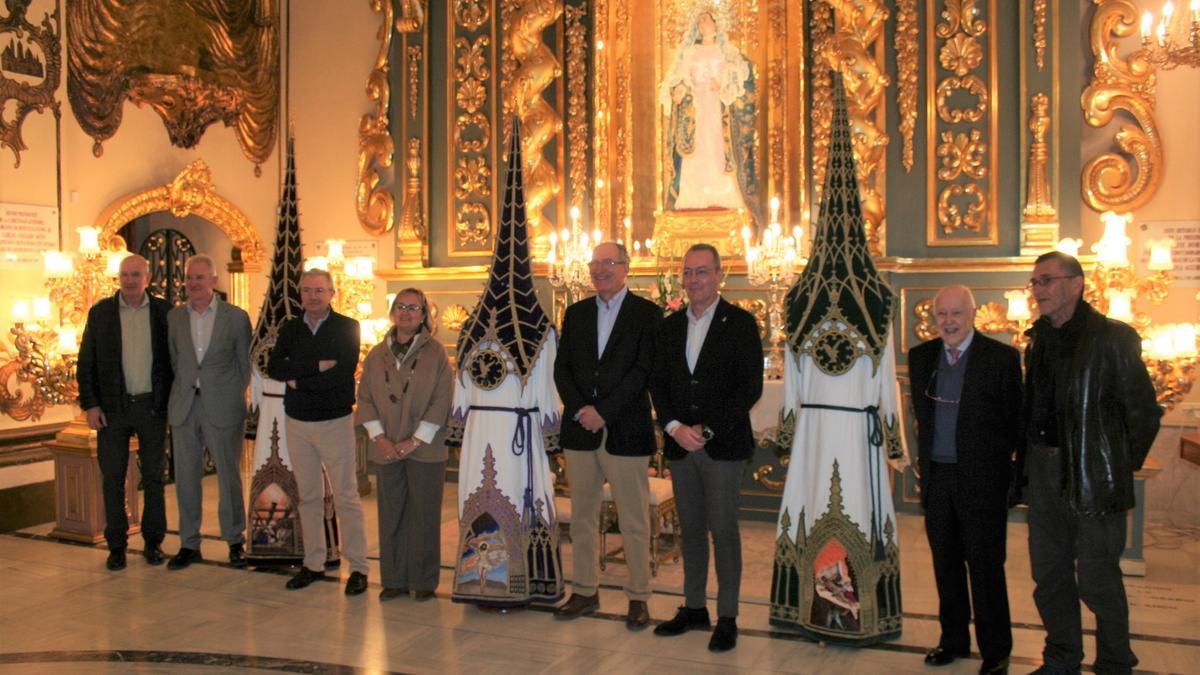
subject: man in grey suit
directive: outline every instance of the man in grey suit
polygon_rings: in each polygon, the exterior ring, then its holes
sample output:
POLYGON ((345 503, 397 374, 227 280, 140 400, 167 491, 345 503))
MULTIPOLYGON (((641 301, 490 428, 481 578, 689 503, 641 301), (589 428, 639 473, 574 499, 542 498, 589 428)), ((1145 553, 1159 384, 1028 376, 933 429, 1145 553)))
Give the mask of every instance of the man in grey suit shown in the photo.
POLYGON ((189 258, 184 271, 188 302, 168 313, 168 347, 175 378, 169 399, 168 418, 172 430, 181 548, 168 564, 168 569, 179 570, 200 559, 200 530, 202 507, 203 452, 206 446, 216 465, 219 489, 219 518, 222 538, 229 544, 229 562, 238 568, 247 565, 244 549, 245 509, 239 463, 246 415, 245 393, 250 377, 249 345, 252 331, 246 311, 220 300, 215 293, 217 277, 213 260, 204 254, 189 258))

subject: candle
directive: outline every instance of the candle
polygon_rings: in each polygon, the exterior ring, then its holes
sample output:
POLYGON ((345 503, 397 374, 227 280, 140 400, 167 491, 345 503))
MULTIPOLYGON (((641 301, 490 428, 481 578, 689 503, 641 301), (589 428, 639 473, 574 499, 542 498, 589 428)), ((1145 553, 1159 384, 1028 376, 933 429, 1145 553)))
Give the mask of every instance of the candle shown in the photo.
POLYGON ((81 254, 88 255, 94 255, 100 253, 99 240, 99 229, 94 227, 85 227, 76 228, 80 241, 78 249, 81 254))
POLYGON ((1171 250, 1174 244, 1173 238, 1165 238, 1160 240, 1151 240, 1147 244, 1150 250, 1150 256, 1147 267, 1152 271, 1164 271, 1173 269, 1173 261, 1171 255, 1171 250))
POLYGON ((45 296, 42 296, 33 298, 32 303, 32 316, 35 321, 40 322, 47 322, 51 317, 51 303, 49 297, 45 296))
POLYGON ((1128 252, 1128 246, 1132 241, 1126 234, 1126 227, 1132 220, 1132 214, 1119 214, 1109 211, 1102 214, 1101 218, 1104 224, 1104 234, 1097 243, 1092 246, 1092 251, 1096 253, 1099 262, 1104 265, 1117 267, 1129 265, 1128 252))
POLYGON ((120 272, 120 266, 124 259, 133 254, 125 249, 120 251, 110 252, 109 251, 106 264, 106 274, 111 277, 118 277, 120 272))
POLYGON ((44 273, 47 278, 54 279, 68 278, 73 274, 73 263, 71 257, 57 250, 43 251, 44 273))
POLYGON ((1110 288, 1105 291, 1105 295, 1109 303, 1107 316, 1114 319, 1128 323, 1133 320, 1132 299, 1130 292, 1126 290, 1110 288))
POLYGON ((13 322, 19 324, 28 322, 31 316, 30 305, 27 300, 19 300, 13 302, 11 313, 13 322))
POLYGON ((1141 27, 1140 31, 1143 44, 1150 42, 1151 37, 1153 18, 1152 14, 1148 11, 1143 13, 1141 21, 1141 27))
POLYGON ((57 343, 59 353, 63 355, 73 355, 78 353, 79 349, 77 338, 78 333, 76 328, 69 326, 64 326, 59 329, 57 343))
POLYGON ((1007 310, 1006 317, 1009 321, 1020 322, 1028 321, 1031 317, 1031 313, 1028 302, 1028 297, 1025 291, 1021 290, 1012 290, 1004 293, 1004 296, 1007 301, 1007 310))
POLYGON ((1064 253, 1073 257, 1078 257, 1079 250, 1082 246, 1082 239, 1076 238, 1063 238, 1055 245, 1055 250, 1064 253))
POLYGON ((327 270, 328 266, 328 262, 326 258, 321 256, 314 256, 306 259, 304 263, 304 270, 307 271, 313 269, 327 270))
POLYGON ((770 221, 773 225, 778 222, 778 217, 780 206, 780 202, 777 196, 772 196, 770 200, 770 221))

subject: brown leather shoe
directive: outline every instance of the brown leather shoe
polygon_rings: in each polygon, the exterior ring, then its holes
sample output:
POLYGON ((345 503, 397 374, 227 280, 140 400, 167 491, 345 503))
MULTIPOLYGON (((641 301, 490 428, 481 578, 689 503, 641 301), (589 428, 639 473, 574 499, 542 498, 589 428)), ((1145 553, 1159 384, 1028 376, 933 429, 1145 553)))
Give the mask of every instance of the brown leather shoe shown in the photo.
POLYGON ((571 619, 584 615, 589 615, 595 613, 599 608, 599 600, 598 593, 588 596, 584 596, 573 592, 567 602, 555 609, 555 615, 560 618, 571 619))
POLYGON ((630 600, 626 621, 626 627, 630 630, 639 630, 644 628, 650 623, 650 617, 647 606, 645 601, 630 600))

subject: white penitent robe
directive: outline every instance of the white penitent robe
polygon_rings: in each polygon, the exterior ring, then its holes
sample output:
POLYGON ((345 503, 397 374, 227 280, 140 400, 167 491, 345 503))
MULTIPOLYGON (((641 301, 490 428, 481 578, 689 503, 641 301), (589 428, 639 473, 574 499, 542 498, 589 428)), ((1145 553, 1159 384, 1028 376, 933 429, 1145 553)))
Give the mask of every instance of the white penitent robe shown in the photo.
POLYGON ((794 432, 777 534, 777 546, 771 598, 771 623, 795 629, 817 639, 846 645, 869 644, 898 636, 901 628, 900 580, 895 515, 891 494, 887 450, 904 457, 903 438, 899 431, 899 397, 893 344, 890 338, 877 368, 869 356, 860 356, 850 369, 838 377, 827 374, 805 353, 798 361, 790 349, 786 353, 784 416, 794 415, 794 432))
MULTIPOLYGON (((248 507, 248 543, 247 554, 250 559, 267 562, 299 562, 303 560, 304 550, 298 510, 299 494, 287 449, 284 403, 285 383, 268 378, 255 369, 252 375, 252 405, 259 413, 253 457, 253 470, 248 507)), ((337 526, 332 497, 332 487, 327 476, 323 476, 325 485, 327 562, 337 562, 340 556, 337 526)))
MULTIPOLYGON (((557 436, 561 406, 553 379, 557 340, 553 332, 545 341, 524 386, 517 373, 508 373, 493 390, 479 387, 469 372, 460 372, 456 380, 452 419, 464 424, 458 485, 460 530, 452 597, 455 601, 498 606, 557 601, 563 592, 557 522, 554 507, 554 489, 544 435, 557 436)), ((476 350, 502 351, 500 345, 481 341, 476 350)))

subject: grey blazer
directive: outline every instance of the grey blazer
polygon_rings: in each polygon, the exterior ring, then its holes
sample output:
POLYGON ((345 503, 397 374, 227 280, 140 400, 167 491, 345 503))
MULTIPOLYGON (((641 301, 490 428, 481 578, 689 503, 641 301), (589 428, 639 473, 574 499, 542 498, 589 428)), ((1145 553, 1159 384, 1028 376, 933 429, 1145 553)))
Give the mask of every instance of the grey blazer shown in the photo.
POLYGON ((190 318, 186 305, 172 308, 167 316, 169 355, 175 378, 169 399, 168 422, 173 425, 184 424, 196 394, 195 386, 198 378, 206 419, 217 427, 226 427, 243 423, 246 413, 245 393, 251 374, 249 351, 251 329, 248 314, 240 308, 214 298, 217 303, 212 336, 202 363, 198 365, 190 328, 190 318))

